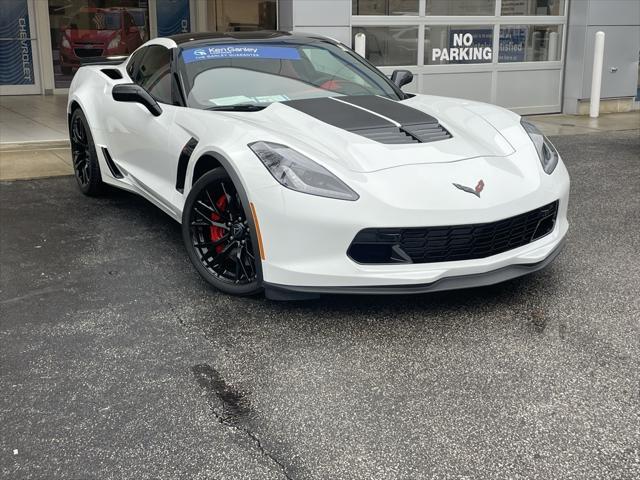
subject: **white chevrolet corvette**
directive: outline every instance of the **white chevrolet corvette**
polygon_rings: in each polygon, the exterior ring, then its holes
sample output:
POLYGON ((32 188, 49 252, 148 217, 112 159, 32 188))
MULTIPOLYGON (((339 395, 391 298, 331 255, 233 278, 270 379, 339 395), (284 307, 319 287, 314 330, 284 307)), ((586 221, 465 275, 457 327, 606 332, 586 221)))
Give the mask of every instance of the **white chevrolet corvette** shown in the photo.
POLYGON ((390 79, 344 45, 324 37, 256 32, 220 34, 188 34, 150 40, 128 58, 80 67, 70 88, 68 110, 75 175, 83 194, 98 194, 106 184, 138 193, 181 223, 186 251, 199 273, 218 290, 246 296, 264 290, 270 299, 308 298, 323 293, 416 293, 493 284, 544 268, 560 252, 568 227, 569 175, 554 146, 534 127, 509 110, 472 101, 403 93, 401 87, 413 80, 410 71, 397 70, 390 79))

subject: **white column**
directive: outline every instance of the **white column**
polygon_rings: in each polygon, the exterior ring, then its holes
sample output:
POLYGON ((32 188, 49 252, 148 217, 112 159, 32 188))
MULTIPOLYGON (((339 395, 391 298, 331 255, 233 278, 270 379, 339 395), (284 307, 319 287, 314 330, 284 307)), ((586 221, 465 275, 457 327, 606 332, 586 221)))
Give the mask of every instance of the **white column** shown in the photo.
POLYGON ((29 9, 29 14, 33 11, 34 15, 30 15, 31 29, 35 24, 36 30, 35 36, 36 40, 35 50, 33 53, 34 68, 38 68, 40 73, 41 85, 41 93, 52 93, 55 88, 55 76, 53 66, 53 58, 50 29, 50 22, 48 8, 48 2, 39 2, 35 1, 33 5, 33 10, 29 9))
POLYGON ((366 57, 366 36, 364 33, 360 32, 355 35, 354 45, 354 49, 356 53, 357 53, 364 58, 366 57))
POLYGON ((195 21, 192 25, 192 31, 197 32, 205 32, 209 30, 207 22, 208 18, 208 6, 206 0, 194 0, 194 11, 193 16, 195 16, 195 21))
POLYGON ((590 104, 590 118, 596 118, 599 116, 600 102, 602 75, 605 39, 605 33, 602 31, 598 31, 595 38, 594 57, 592 77, 592 82, 590 104))
POLYGON ((558 42, 559 34, 556 32, 551 32, 549 36, 548 51, 548 61, 556 61, 558 56, 557 54, 558 50, 558 42))

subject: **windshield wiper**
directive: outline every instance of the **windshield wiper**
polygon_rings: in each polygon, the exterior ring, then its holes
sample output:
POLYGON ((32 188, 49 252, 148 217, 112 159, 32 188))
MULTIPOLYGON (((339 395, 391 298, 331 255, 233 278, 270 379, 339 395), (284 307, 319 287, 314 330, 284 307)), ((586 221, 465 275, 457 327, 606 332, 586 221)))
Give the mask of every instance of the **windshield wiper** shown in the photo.
POLYGON ((238 111, 247 112, 258 111, 262 110, 267 107, 263 105, 249 104, 239 104, 235 105, 208 107, 206 110, 214 111, 238 111))

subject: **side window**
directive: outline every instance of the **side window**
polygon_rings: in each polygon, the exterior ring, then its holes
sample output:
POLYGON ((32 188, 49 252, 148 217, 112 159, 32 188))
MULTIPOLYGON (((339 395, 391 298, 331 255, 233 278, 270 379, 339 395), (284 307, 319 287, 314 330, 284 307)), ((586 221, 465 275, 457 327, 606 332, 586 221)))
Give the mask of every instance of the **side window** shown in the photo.
POLYGON ((164 103, 172 104, 171 77, 170 65, 171 63, 171 53, 169 49, 159 45, 152 45, 147 48, 139 68, 139 72, 136 78, 132 77, 134 81, 144 88, 157 100, 164 103))
POLYGON ((141 48, 134 53, 131 57, 128 63, 126 68, 129 75, 132 80, 137 83, 137 78, 139 75, 139 69, 142 58, 147 49, 148 48, 141 48))

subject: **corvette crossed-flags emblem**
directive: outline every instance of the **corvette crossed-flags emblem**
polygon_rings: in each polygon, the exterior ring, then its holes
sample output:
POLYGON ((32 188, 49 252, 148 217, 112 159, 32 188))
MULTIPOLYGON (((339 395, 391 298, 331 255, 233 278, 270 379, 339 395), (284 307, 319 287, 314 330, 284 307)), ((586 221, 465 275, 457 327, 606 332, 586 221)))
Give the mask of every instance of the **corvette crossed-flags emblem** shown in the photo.
POLYGON ((485 185, 483 180, 481 178, 474 189, 460 184, 454 183, 453 184, 455 187, 465 192, 470 193, 480 198, 480 194, 483 190, 485 185))

